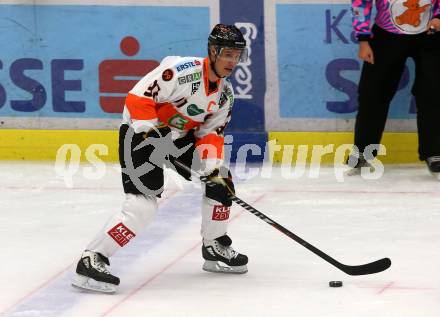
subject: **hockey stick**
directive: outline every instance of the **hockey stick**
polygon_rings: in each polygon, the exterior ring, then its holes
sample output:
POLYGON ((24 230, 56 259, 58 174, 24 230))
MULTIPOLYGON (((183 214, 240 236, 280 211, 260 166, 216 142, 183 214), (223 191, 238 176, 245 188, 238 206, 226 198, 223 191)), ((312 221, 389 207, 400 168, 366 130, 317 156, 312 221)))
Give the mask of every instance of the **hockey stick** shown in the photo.
MULTIPOLYGON (((388 269, 391 265, 391 261, 389 258, 385 258, 369 263, 361 265, 346 265, 341 263, 322 251, 301 238, 273 220, 235 195, 231 195, 231 200, 270 225, 275 228, 301 245, 337 268, 349 275, 364 275, 377 273, 388 269)), ((205 176, 201 175, 178 160, 174 158, 173 163, 177 165, 189 173, 198 177, 203 182, 210 186, 216 185, 205 176)))

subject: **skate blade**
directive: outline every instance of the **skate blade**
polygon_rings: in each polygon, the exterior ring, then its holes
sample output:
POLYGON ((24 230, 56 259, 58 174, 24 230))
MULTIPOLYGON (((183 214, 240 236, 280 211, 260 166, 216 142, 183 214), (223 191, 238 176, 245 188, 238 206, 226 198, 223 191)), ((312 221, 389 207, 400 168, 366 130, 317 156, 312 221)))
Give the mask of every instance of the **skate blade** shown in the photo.
POLYGON ((104 293, 109 294, 114 294, 116 291, 116 285, 110 284, 111 283, 100 282, 88 277, 82 275, 76 274, 76 275, 73 280, 71 285, 76 288, 87 291, 92 292, 104 293))
POLYGON ((224 264, 217 261, 205 261, 205 262, 202 268, 205 271, 215 273, 237 274, 243 274, 247 272, 248 270, 246 265, 238 266, 228 266, 224 264))

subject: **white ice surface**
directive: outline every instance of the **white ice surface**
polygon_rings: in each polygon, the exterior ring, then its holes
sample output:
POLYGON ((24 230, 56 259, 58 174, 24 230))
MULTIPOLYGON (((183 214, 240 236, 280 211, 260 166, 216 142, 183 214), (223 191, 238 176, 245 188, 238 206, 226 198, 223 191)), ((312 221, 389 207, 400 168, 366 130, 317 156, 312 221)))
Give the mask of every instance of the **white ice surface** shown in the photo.
POLYGON ((213 274, 202 271, 199 230, 200 220, 199 206, 201 189, 186 182, 170 182, 160 204, 160 210, 155 223, 111 258, 112 272, 122 279, 117 295, 83 294, 69 285, 78 258, 86 244, 101 227, 109 216, 120 208, 123 197, 117 165, 107 165, 103 178, 91 180, 84 176, 86 165, 82 165, 69 187, 56 173, 52 163, 1 162, 0 167, 0 230, 1 236, 0 263, 0 315, 11 316, 180 316, 333 316, 342 317, 381 316, 440 317, 440 183, 431 176, 423 165, 385 167, 385 175, 377 180, 365 180, 358 176, 337 182, 332 168, 322 167, 318 178, 301 177, 297 179, 284 179, 279 169, 274 169, 269 179, 259 177, 237 183, 237 195, 304 239, 345 264, 361 264, 389 256, 394 263, 387 271, 374 275, 355 277, 348 276, 240 207, 234 207, 229 233, 233 239, 235 248, 249 256, 248 273, 244 275, 213 274), (340 280, 345 283, 343 288, 328 288, 329 280, 340 280))

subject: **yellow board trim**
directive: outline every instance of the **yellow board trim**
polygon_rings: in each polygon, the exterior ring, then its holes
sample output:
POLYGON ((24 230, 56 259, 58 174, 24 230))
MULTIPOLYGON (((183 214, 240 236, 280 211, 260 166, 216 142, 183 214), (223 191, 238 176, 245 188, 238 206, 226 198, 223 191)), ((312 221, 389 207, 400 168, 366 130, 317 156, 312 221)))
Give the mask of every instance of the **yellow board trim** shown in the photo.
MULTIPOLYGON (((317 145, 327 146, 333 144, 333 152, 322 156, 321 163, 333 163, 335 159, 335 149, 344 144, 353 144, 354 137, 352 132, 269 132, 268 136, 273 152, 273 162, 282 162, 283 156, 287 145, 293 145, 293 156, 285 154, 291 157, 291 161, 299 162, 297 155, 298 146, 303 145, 304 153, 307 152, 306 161, 311 162, 313 147, 317 145), (281 150, 275 151, 273 144, 281 145, 281 150)), ((383 134, 382 143, 386 149, 386 155, 378 156, 378 159, 384 163, 412 163, 419 162, 417 149, 418 145, 417 133, 390 133, 383 134)))
MULTIPOLYGON (((77 146, 81 152, 81 161, 87 161, 85 154, 91 145, 102 144, 108 150, 108 154, 94 153, 102 160, 108 162, 118 162, 118 131, 102 130, 28 130, 2 129, 0 133, 0 160, 20 160, 55 161, 58 150, 65 144, 72 144, 77 146)), ((340 145, 353 143, 353 133, 345 132, 268 132, 269 145, 274 149, 274 144, 280 145, 281 149, 274 152, 273 162, 282 162, 285 146, 293 145, 293 154, 292 161, 296 161, 298 145, 307 147, 306 161, 311 162, 313 147, 318 145, 327 146, 333 143, 333 149, 337 149, 340 145)), ((417 133, 385 133, 382 142, 386 148, 387 154, 378 158, 384 163, 410 163, 419 162, 417 151, 417 133)), ((333 163, 335 157, 334 152, 322 156, 322 163, 333 163)))
POLYGON ((108 151, 108 155, 99 155, 99 152, 95 153, 102 161, 114 162, 118 160, 118 131, 100 130, 25 130, 5 129, 0 131, 0 160, 26 160, 49 161, 55 161, 58 150, 64 145, 67 144, 77 145, 81 152, 81 161, 87 161, 85 154, 87 149, 94 144, 102 144, 101 148, 107 147, 108 151))

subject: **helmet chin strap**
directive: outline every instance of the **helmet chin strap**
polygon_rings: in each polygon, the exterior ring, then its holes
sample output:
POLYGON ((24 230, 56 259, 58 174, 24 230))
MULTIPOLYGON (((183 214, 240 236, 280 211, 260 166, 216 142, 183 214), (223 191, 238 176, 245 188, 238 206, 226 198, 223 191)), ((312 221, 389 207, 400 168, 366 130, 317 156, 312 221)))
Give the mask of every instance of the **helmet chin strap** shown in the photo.
MULTIPOLYGON (((224 78, 227 76, 223 76, 219 75, 217 71, 216 72, 215 64, 216 60, 212 61, 210 57, 210 64, 211 68, 216 76, 219 78, 224 78)), ((216 59, 216 56, 215 57, 216 59)))

